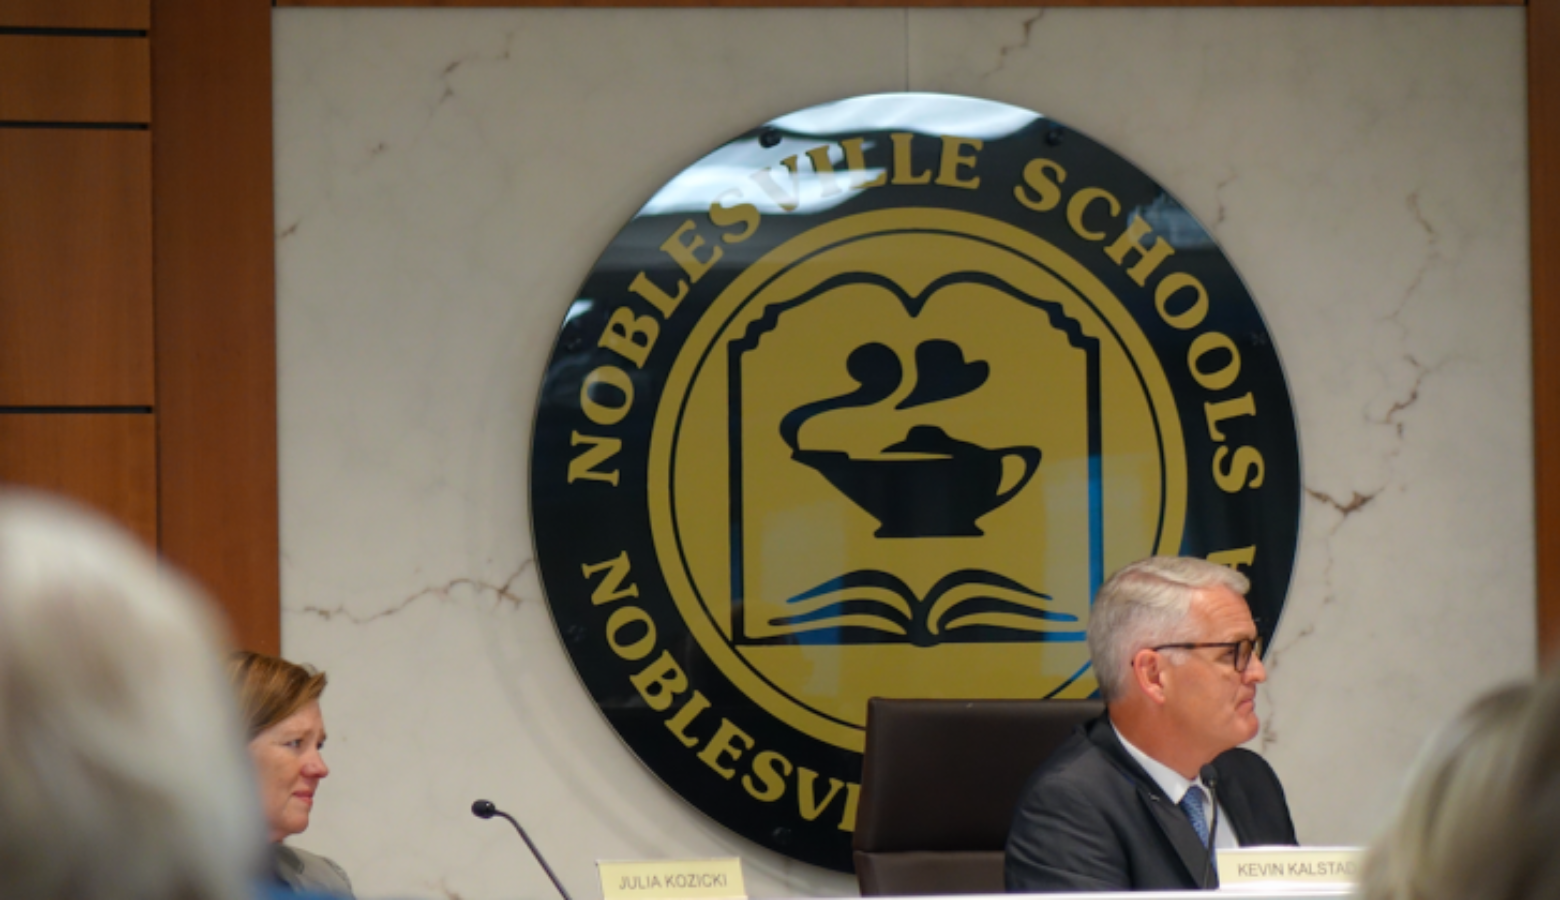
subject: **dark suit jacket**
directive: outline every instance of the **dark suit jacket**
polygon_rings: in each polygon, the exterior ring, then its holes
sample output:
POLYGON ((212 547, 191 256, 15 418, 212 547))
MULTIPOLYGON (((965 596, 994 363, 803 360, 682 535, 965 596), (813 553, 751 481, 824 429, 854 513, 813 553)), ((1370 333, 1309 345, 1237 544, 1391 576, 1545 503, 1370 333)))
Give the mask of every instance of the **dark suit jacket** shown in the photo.
MULTIPOLYGON (((1196 889, 1208 856, 1186 816, 1125 750, 1105 715, 1079 727, 1027 782, 1014 816, 1006 845, 1005 880, 1009 892, 1196 889)), ((1232 827, 1241 845, 1297 844, 1283 789, 1272 769, 1258 755, 1236 747, 1214 759, 1217 799, 1226 814, 1217 828, 1232 827)))

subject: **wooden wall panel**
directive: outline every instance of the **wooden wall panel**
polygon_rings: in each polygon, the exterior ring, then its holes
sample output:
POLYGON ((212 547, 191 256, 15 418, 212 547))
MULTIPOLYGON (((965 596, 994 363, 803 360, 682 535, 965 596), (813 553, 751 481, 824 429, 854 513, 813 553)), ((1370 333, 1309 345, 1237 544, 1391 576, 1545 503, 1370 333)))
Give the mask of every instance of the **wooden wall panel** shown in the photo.
POLYGON ((240 645, 273 653, 279 650, 279 570, 276 438, 273 199, 272 195, 270 9, 269 0, 226 0, 220 3, 156 0, 153 7, 155 124, 153 170, 159 480, 160 545, 166 556, 202 581, 228 612, 240 645))
POLYGON ((0 27, 57 28, 133 30, 145 31, 149 28, 150 14, 150 0, 0 0, 0 27))
POLYGON ((1530 249, 1535 453, 1535 489, 1539 648, 1546 660, 1553 661, 1560 652, 1560 355, 1560 266, 1552 251, 1560 237, 1560 0, 1531 0, 1528 7, 1530 249))
POLYGON ((0 335, 0 406, 150 406, 154 403, 151 217, 151 137, 145 130, 0 129, 0 335))
POLYGON ((123 123, 147 123, 150 119, 150 55, 148 39, 132 37, 89 37, 13 34, 0 34, 0 121, 123 123))
POLYGON ((92 506, 129 528, 150 546, 156 546, 156 423, 152 414, 34 414, 0 413, 0 482, 25 485, 64 494, 92 506))
POLYGON ((763 7, 768 8, 879 8, 1014 7, 1018 8, 1053 7, 1272 7, 1282 6, 1347 7, 1370 5, 1379 6, 1522 6, 1522 0, 1213 0, 1054 0, 1041 4, 1033 0, 277 0, 278 7, 425 7, 451 8, 486 7, 598 7, 656 8, 667 7, 698 8, 708 7, 731 8, 763 7))

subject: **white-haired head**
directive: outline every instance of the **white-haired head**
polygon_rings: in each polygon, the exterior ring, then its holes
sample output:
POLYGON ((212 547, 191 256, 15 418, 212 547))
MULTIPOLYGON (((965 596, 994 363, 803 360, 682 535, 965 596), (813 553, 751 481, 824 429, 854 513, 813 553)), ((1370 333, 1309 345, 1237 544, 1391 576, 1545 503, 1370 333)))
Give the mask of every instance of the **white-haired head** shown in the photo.
POLYGON ((264 843, 257 803, 210 611, 189 584, 159 564, 127 534, 80 510, 33 494, 0 490, 0 896, 10 900, 244 900, 264 843))
POLYGON ((1220 585, 1243 597, 1250 589, 1249 579, 1235 570, 1194 557, 1150 557, 1125 566, 1109 578, 1098 592, 1090 613, 1087 640, 1102 698, 1108 703, 1122 695, 1131 675, 1132 658, 1142 649, 1190 639, 1194 625, 1189 619, 1191 603, 1201 591, 1220 585))

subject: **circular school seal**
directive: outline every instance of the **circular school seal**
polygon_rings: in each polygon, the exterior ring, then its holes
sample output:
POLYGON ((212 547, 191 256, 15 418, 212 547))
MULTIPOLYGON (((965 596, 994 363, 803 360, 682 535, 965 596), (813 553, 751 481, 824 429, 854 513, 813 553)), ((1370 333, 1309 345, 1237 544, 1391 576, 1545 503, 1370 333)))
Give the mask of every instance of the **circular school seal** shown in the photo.
POLYGON ((646 765, 689 802, 745 837, 798 859, 848 872, 868 698, 1078 698, 1097 691, 1084 640, 1093 592, 1113 569, 1149 554, 1197 554, 1241 569, 1253 580, 1250 602, 1264 638, 1275 628, 1294 562, 1300 504, 1299 450, 1291 403, 1274 343, 1248 291, 1206 230, 1151 178, 1088 137, 1030 111, 972 98, 905 93, 856 98, 789 114, 725 144, 675 177, 616 235, 570 305, 544 381, 532 444, 531 501, 538 565, 557 627, 580 676, 612 725, 646 765))

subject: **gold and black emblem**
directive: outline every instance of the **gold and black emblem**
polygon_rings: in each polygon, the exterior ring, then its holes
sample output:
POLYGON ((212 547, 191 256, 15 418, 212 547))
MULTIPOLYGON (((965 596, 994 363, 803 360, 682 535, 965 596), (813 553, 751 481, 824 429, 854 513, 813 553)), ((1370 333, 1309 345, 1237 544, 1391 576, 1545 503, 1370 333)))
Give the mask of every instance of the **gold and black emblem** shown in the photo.
POLYGON ((1247 290, 1205 230, 1152 180, 1089 138, 1028 111, 977 99, 915 94, 857 98, 789 115, 723 146, 663 187, 607 248, 568 312, 543 388, 532 451, 532 508, 539 566, 557 625, 582 679, 624 741, 674 790, 726 826, 795 858, 848 871, 866 701, 871 697, 1087 697, 1097 690, 1084 642, 1092 593, 1113 569, 1148 554, 1196 554, 1238 566, 1253 579, 1252 606, 1266 637, 1276 623, 1293 564, 1299 513, 1299 446, 1278 355, 1247 290))

